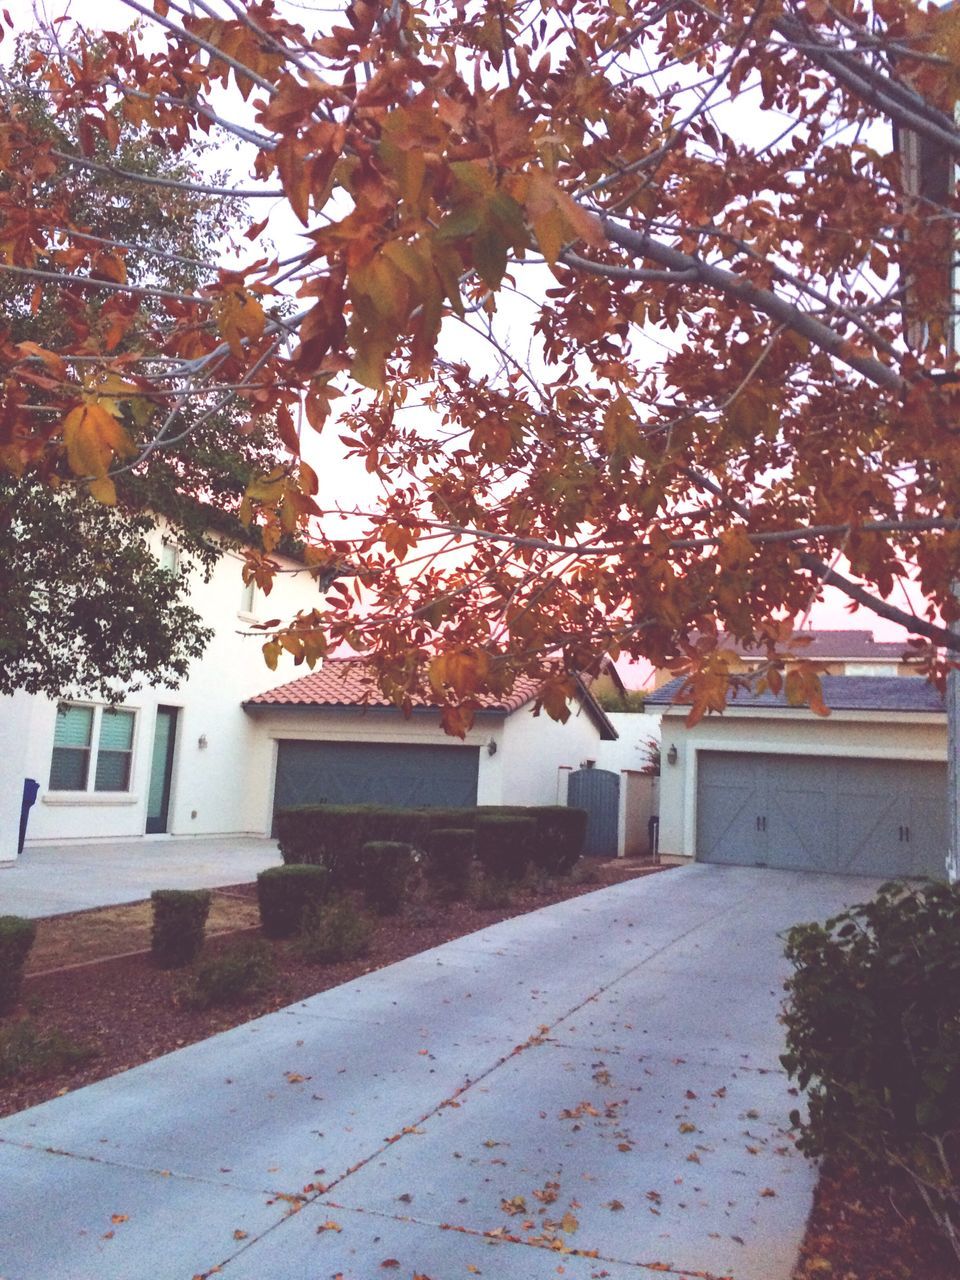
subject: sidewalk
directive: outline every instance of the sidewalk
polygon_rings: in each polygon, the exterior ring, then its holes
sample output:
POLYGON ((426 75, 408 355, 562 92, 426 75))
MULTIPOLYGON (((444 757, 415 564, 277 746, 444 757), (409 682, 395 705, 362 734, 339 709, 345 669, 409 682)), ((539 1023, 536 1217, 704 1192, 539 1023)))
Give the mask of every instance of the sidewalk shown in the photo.
POLYGON ((696 865, 632 881, 492 927, 0 1122, 0 1277, 12 1280, 184 1280, 215 1273, 229 1280, 344 1280, 458 1280, 481 1274, 497 1280, 633 1280, 647 1271, 753 1280, 789 1280, 809 1209, 815 1174, 782 1130, 793 1100, 779 1067, 780 929, 797 920, 825 917, 873 890, 865 880, 696 865))

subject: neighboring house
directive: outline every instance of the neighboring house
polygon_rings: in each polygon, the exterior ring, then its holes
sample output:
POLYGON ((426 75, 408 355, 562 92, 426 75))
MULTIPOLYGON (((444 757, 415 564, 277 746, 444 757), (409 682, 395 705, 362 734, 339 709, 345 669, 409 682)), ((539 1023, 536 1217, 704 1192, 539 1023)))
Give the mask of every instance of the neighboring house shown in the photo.
MULTIPOLYGON (((787 671, 800 659, 817 663, 830 675, 911 676, 917 671, 904 661, 905 647, 903 642, 876 641, 869 630, 823 630, 803 629, 795 632, 789 643, 783 646, 782 651, 792 656, 786 660, 787 671)), ((746 646, 729 636, 720 635, 717 647, 730 653, 729 670, 733 673, 749 671, 767 660, 766 650, 761 647, 746 646)), ((654 674, 654 688, 659 689, 674 678, 672 672, 661 669, 654 674)))
POLYGON ((404 806, 541 805, 564 803, 566 774, 597 755, 600 743, 616 740, 616 731, 584 682, 578 682, 576 699, 565 725, 533 713, 539 682, 526 676, 518 679, 509 697, 481 696, 475 724, 462 742, 443 733, 436 706, 425 700, 416 703, 407 719, 376 688, 368 665, 361 659, 330 659, 318 671, 249 699, 243 704, 254 730, 254 755, 246 770, 251 802, 267 823, 278 808, 313 803, 379 803, 404 806))
MULTIPOLYGON (((463 743, 442 733, 436 706, 418 705, 407 719, 372 687, 368 668, 359 659, 330 660, 318 671, 290 682, 291 665, 271 672, 262 659, 262 635, 250 631, 251 624, 267 616, 285 618, 317 605, 319 587, 306 569, 284 556, 269 599, 241 579, 239 554, 226 550, 207 583, 197 573, 190 602, 216 634, 179 689, 143 688, 113 707, 92 699, 66 695, 59 701, 23 693, 0 699, 0 862, 16 859, 24 779, 36 780, 40 792, 28 817, 27 846, 74 840, 125 840, 164 835, 269 834, 277 805, 321 801, 443 805, 564 803, 566 777, 618 735, 583 681, 566 725, 532 714, 539 682, 521 678, 509 699, 483 698, 476 724, 463 743)), ((156 555, 174 570, 175 547, 157 531, 156 555)))
MULTIPOLYGON (((35 779, 40 792, 28 818, 28 845, 66 840, 139 838, 147 834, 201 835, 264 831, 266 818, 252 805, 245 776, 257 731, 240 706, 251 691, 289 679, 289 669, 271 673, 262 659, 262 637, 248 632, 257 618, 291 616, 320 602, 316 581, 303 566, 281 556, 275 557, 282 567, 269 597, 242 581, 240 554, 226 550, 206 583, 198 572, 192 583, 191 604, 216 634, 179 689, 144 687, 113 708, 98 700, 66 694, 60 701, 22 693, 0 699, 0 863, 16 858, 24 779, 35 779)), ((177 545, 158 527, 154 552, 166 569, 177 569, 177 545)))
POLYGON ((823 695, 831 714, 824 719, 806 708, 787 706, 785 696, 738 691, 723 714, 707 716, 691 729, 684 724, 689 706, 677 701, 684 680, 678 678, 649 697, 647 706, 662 708, 662 772, 660 782, 660 851, 709 862, 882 876, 944 876, 947 836, 947 731, 944 704, 938 692, 924 680, 913 677, 823 676, 823 695))

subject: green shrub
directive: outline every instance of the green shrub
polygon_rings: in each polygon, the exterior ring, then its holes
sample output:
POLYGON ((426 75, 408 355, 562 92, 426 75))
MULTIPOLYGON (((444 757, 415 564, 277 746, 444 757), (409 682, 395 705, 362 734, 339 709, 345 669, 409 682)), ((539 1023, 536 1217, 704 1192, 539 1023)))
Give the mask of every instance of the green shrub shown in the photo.
POLYGON ((302 931, 295 945, 297 953, 305 962, 318 964, 335 963, 354 959, 367 953, 374 928, 369 918, 355 908, 349 901, 344 899, 314 908, 305 916, 302 931))
POLYGON ((533 860, 538 825, 533 818, 497 814, 478 818, 476 832, 476 854, 486 878, 509 881, 516 883, 523 879, 528 866, 533 860))
POLYGON ((268 868, 257 875, 257 892, 262 930, 267 937, 274 938, 288 937, 299 931, 305 910, 325 901, 331 890, 331 875, 327 866, 290 864, 268 868))
POLYGON ((200 952, 203 945, 205 924, 210 909, 211 895, 209 890, 156 890, 151 895, 153 917, 151 943, 153 957, 158 966, 165 968, 181 967, 192 962, 200 952))
POLYGON ((365 903, 381 916, 399 914, 415 866, 412 847, 408 844, 394 841, 371 841, 362 848, 363 890, 365 903))
POLYGON ((476 838, 472 828, 451 828, 441 827, 430 832, 428 838, 428 855, 426 865, 428 878, 439 895, 448 900, 454 901, 466 898, 470 887, 476 838))
POLYGON ((497 806, 454 808, 403 809, 385 806, 350 806, 322 805, 285 809, 277 813, 277 832, 284 862, 327 866, 333 889, 360 888, 363 880, 361 852, 365 844, 378 841, 402 842, 424 851, 430 848, 430 832, 439 829, 476 829, 478 822, 494 817, 529 818, 536 820, 536 832, 531 842, 529 858, 550 875, 567 874, 581 855, 586 828, 586 811, 559 806, 497 806))
POLYGON ((535 819, 537 826, 531 858, 539 869, 550 876, 569 875, 580 859, 585 842, 588 816, 586 810, 562 806, 545 806, 526 810, 527 815, 535 819))
POLYGON ((36 925, 33 920, 11 915, 0 916, 0 1015, 9 1012, 17 1003, 22 988, 25 964, 36 935, 36 925))
POLYGON ((426 835, 432 824, 431 811, 380 806, 346 806, 324 805, 302 807, 280 811, 277 816, 277 829, 281 853, 285 863, 306 863, 327 867, 331 876, 331 887, 337 891, 363 887, 362 849, 367 843, 380 841, 405 843, 423 849, 426 835))
POLYGON ((469 890, 469 899, 472 906, 479 910, 502 910, 512 908, 516 902, 516 885, 503 879, 486 876, 471 882, 469 890))
POLYGON ((919 888, 885 884, 872 902, 854 907, 825 923, 796 926, 788 933, 786 953, 793 966, 783 1018, 787 1031, 787 1052, 781 1057, 785 1069, 808 1094, 809 1119, 793 1112, 790 1122, 801 1130, 799 1146, 809 1156, 832 1155, 853 1160, 870 1174, 896 1166, 907 1171, 960 1260, 960 888, 931 884, 919 888))
POLYGON ((181 1002, 190 1008, 201 1010, 217 1005, 239 1003, 257 996, 269 989, 275 979, 275 968, 272 950, 267 942, 261 939, 228 945, 219 955, 204 958, 189 976, 180 993, 181 1002))
POLYGON ((96 1056, 98 1050, 92 1046, 81 1045, 58 1029, 43 1031, 29 1018, 22 1018, 0 1028, 0 1079, 8 1080, 39 1077, 82 1063, 96 1056))

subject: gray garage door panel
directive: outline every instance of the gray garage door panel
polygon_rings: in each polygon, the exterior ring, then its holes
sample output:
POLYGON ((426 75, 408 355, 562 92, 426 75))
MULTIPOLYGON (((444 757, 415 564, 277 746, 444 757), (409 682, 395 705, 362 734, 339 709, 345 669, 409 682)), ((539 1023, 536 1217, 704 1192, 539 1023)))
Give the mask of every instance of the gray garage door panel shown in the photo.
POLYGON ((943 876, 946 841, 946 766, 938 763, 779 756, 747 753, 705 752, 698 753, 697 857, 702 861, 879 876, 943 876))
POLYGON ((480 748, 424 745, 283 740, 279 741, 274 810, 305 804, 381 804, 400 807, 464 807, 476 805, 480 748))

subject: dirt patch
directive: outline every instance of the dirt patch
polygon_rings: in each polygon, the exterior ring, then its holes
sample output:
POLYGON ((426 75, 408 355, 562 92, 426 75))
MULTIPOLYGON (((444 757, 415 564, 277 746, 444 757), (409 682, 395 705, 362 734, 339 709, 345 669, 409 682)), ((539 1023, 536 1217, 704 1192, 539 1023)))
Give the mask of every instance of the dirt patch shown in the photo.
MULTIPOLYGON (((149 950, 152 914, 150 901, 66 914, 39 920, 37 924, 37 936, 25 969, 29 976, 66 966, 149 950)), ((208 937, 256 926, 260 923, 254 886, 238 886, 230 890, 214 890, 206 929, 208 937)))
POLYGON ((920 1199, 906 1178, 892 1177, 888 1185, 879 1185, 861 1176, 853 1166, 826 1166, 822 1172, 794 1280, 958 1280, 958 1263, 937 1230, 920 1199))
MULTIPOLYGON (((40 922, 44 945, 41 964, 34 955, 20 1008, 0 1021, 0 1028, 27 1015, 41 1032, 58 1030, 80 1045, 97 1049, 94 1059, 35 1078, 19 1078, 0 1085, 0 1115, 6 1115, 126 1069, 392 963, 502 920, 547 906, 621 880, 662 870, 631 860, 590 866, 593 883, 554 882, 549 892, 522 891, 509 909, 479 909, 469 903, 439 904, 415 901, 399 917, 379 920, 369 954, 358 961, 311 967, 298 958, 289 942, 271 942, 278 976, 271 992, 240 1005, 201 1011, 186 1009, 178 996, 184 982, 184 972, 157 970, 147 954, 123 955, 149 946, 150 903, 58 916, 40 922), (120 949, 121 958, 63 968, 108 952, 111 947, 120 949)), ((255 885, 217 891, 210 922, 215 932, 217 921, 244 921, 231 933, 209 933, 204 955, 214 955, 239 937, 259 937, 255 885)))

